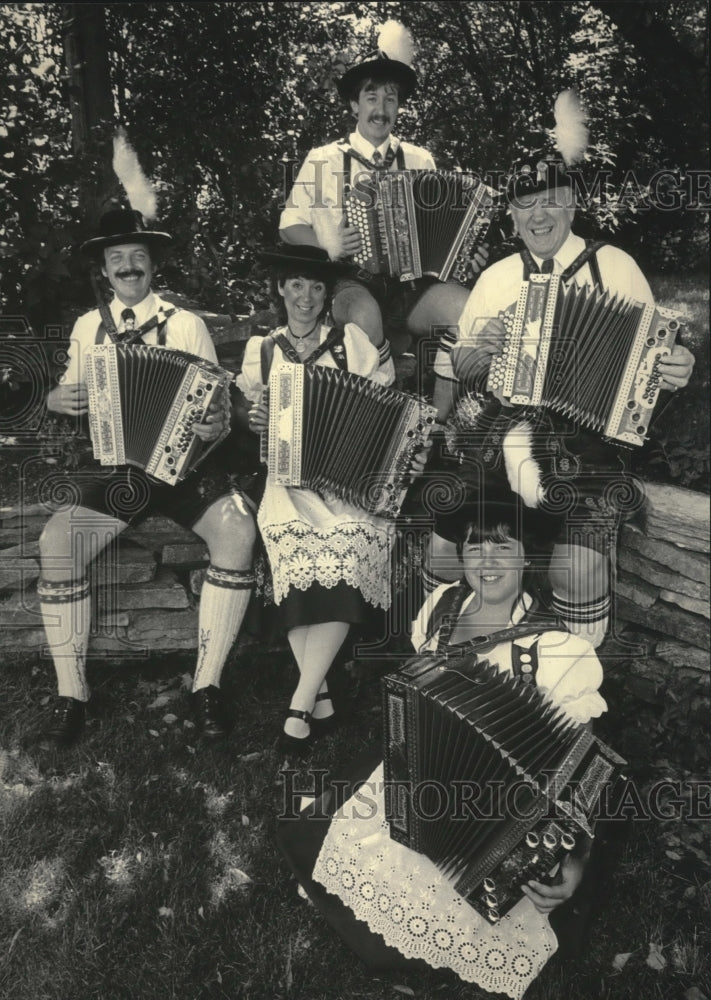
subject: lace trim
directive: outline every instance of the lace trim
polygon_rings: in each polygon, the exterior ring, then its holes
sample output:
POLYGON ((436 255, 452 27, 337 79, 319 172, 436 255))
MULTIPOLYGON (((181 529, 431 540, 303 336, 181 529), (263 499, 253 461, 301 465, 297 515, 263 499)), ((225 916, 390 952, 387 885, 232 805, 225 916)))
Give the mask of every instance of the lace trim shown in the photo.
POLYGON ((382 792, 383 773, 381 764, 362 791, 348 801, 334 817, 314 869, 314 878, 339 898, 372 930, 408 958, 423 958, 432 968, 449 968, 466 981, 519 1000, 558 945, 547 918, 538 913, 528 899, 524 899, 494 927, 456 894, 450 883, 428 859, 390 840, 382 792))
POLYGON ((274 600, 278 605, 284 598, 291 586, 305 592, 314 582, 331 589, 342 581, 359 590, 366 601, 375 606, 385 609, 390 607, 390 562, 392 543, 392 534, 388 527, 379 528, 369 523, 345 522, 332 529, 318 529, 297 519, 276 525, 260 525, 269 558, 273 580, 274 600))

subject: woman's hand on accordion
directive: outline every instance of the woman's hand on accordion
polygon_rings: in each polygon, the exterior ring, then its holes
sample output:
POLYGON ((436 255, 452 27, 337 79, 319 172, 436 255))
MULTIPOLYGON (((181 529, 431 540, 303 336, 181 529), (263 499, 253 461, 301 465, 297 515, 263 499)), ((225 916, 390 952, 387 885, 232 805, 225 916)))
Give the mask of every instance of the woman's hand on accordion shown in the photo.
POLYGON ((483 243, 469 260, 469 266, 472 276, 476 277, 479 273, 485 269, 488 263, 489 251, 489 243, 483 243))
POLYGON ((250 430, 258 434, 265 432, 268 428, 269 412, 268 402, 263 399, 253 405, 249 411, 248 420, 250 430))
POLYGON ((223 432, 227 424, 224 404, 222 399, 218 398, 210 403, 203 419, 200 423, 195 423, 191 426, 195 433, 202 441, 209 442, 218 438, 223 432))
POLYGON ((88 413, 88 393, 85 383, 77 384, 60 384, 48 393, 46 403, 49 410, 62 415, 71 416, 80 416, 88 413))
POLYGON ((675 391, 686 386, 690 380, 695 362, 695 356, 685 347, 678 343, 673 346, 671 353, 658 362, 658 372, 662 378, 661 388, 666 390, 675 391))
POLYGON ((522 891, 531 901, 539 912, 547 914, 571 897, 579 885, 582 878, 585 862, 584 858, 568 853, 563 859, 552 885, 532 880, 522 887, 522 891))

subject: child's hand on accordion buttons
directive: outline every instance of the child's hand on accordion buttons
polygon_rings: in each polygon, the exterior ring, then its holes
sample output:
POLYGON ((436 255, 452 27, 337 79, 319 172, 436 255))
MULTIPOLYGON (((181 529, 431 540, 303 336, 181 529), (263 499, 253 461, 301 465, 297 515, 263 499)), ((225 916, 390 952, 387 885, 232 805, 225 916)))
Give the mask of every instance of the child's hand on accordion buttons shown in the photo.
POLYGON ((221 400, 213 400, 209 405, 201 423, 195 423, 191 426, 195 433, 202 441, 209 442, 218 438, 223 432, 226 424, 224 407, 221 400))
POLYGON ((343 255, 350 257, 359 252, 362 248, 362 242, 360 232, 357 227, 349 226, 345 226, 342 232, 342 251, 343 255))
POLYGON ((85 384, 60 384, 48 393, 46 403, 49 410, 62 415, 71 416, 79 416, 88 413, 88 392, 85 384))
POLYGON ((672 391, 685 387, 690 380, 695 362, 695 356, 685 347, 678 343, 673 346, 671 353, 658 362, 658 373, 662 377, 661 388, 672 391))
POLYGON ((268 402, 262 400, 253 405, 249 412, 248 419, 250 430, 258 434, 265 432, 268 428, 269 414, 268 402))
POLYGON ((582 878, 585 863, 583 859, 568 853, 563 859, 556 875, 550 884, 532 880, 522 887, 523 893, 531 900, 538 911, 543 914, 547 914, 571 897, 579 885, 582 878))

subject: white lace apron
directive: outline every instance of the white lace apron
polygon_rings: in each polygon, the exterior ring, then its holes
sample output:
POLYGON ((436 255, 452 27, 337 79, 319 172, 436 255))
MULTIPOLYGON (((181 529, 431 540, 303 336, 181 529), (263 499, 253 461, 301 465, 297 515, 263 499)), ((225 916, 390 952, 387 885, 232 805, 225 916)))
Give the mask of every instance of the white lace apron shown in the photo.
POLYGON ((391 840, 384 808, 382 763, 362 790, 346 802, 334 817, 314 868, 313 878, 342 900, 362 922, 408 958, 421 958, 434 968, 450 968, 464 980, 518 1000, 558 946, 547 918, 525 897, 495 925, 491 925, 456 893, 451 884, 429 859, 391 840))

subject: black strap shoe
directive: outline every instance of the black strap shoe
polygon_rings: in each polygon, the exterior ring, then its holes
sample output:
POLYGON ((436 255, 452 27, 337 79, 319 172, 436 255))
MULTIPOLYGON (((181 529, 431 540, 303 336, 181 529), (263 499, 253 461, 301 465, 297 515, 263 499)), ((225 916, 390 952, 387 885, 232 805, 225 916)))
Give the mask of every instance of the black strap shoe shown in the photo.
POLYGON ((192 694, 192 706, 195 724, 197 729, 200 734, 210 738, 216 738, 228 735, 232 727, 232 722, 228 715, 223 694, 220 688, 212 685, 200 689, 192 694))
POLYGON ((65 749, 69 748, 79 740, 85 728, 85 702, 69 697, 57 697, 48 723, 40 735, 40 744, 65 749))
MULTIPOLYGON (((278 752, 290 758, 300 758, 304 756, 311 750, 313 743, 313 736, 310 731, 307 736, 301 738, 292 736, 283 731, 280 734, 277 745, 278 752)), ((296 718, 305 722, 311 726, 312 719, 309 712, 293 709, 289 709, 285 718, 296 718)))

